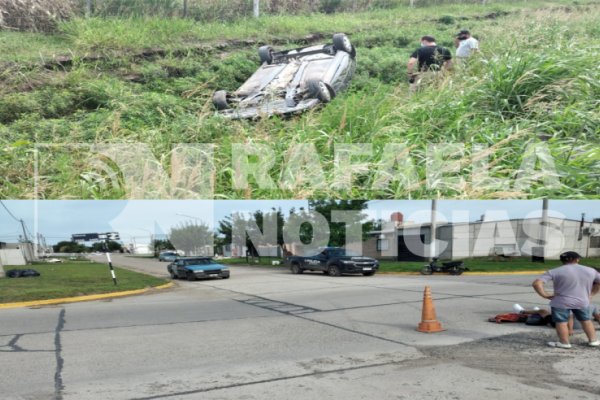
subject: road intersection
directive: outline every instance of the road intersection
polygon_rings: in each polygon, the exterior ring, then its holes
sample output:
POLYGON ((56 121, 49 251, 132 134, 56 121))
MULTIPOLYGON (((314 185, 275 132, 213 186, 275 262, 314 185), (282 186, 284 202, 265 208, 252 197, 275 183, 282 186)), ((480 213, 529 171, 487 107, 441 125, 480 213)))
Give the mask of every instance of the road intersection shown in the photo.
MULTIPOLYGON (((551 328, 486 322, 489 316, 509 311, 515 301, 526 306, 544 305, 531 289, 532 276, 397 276, 391 275, 330 277, 320 273, 293 275, 281 268, 233 267, 230 280, 180 281, 174 289, 132 297, 48 307, 0 310, 0 385, 3 399, 316 399, 501 399, 563 398, 595 399, 600 391, 594 372, 600 368, 598 350, 578 345, 570 351, 546 348, 543 343, 554 335, 551 328), (420 319, 424 285, 431 285, 438 317, 446 331, 434 334, 418 333, 415 328, 420 319)), ((166 263, 117 255, 114 264, 166 278, 166 263)), ((584 343, 584 336, 578 333, 573 343, 584 343)))

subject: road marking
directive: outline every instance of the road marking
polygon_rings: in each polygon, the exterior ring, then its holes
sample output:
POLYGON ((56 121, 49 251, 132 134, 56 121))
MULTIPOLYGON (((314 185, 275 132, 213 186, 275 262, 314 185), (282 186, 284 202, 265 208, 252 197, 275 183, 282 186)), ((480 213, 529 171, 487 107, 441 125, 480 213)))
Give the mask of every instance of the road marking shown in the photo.
POLYGON ((234 300, 242 303, 254 306, 272 311, 275 311, 280 313, 293 315, 317 312, 323 311, 318 309, 290 303, 273 300, 257 296, 252 296, 254 297, 248 299, 242 300, 234 300))
POLYGON ((62 346, 60 334, 64 327, 65 321, 65 310, 66 309, 62 308, 59 314, 57 326, 55 332, 55 348, 56 368, 54 378, 54 383, 55 389, 54 400, 62 400, 63 398, 62 391, 63 393, 64 387, 62 376, 62 372, 64 364, 64 360, 62 357, 62 346))

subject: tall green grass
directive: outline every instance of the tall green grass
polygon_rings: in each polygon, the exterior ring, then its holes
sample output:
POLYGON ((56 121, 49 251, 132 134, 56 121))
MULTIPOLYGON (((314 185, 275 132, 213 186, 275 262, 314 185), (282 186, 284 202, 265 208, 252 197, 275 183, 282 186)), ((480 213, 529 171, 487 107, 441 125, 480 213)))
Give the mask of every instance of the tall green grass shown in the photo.
MULTIPOLYGON (((571 9, 543 9, 491 19, 467 19, 451 25, 403 11, 364 13, 365 19, 354 19, 347 15, 307 17, 267 17, 262 31, 255 20, 226 25, 242 38, 245 32, 260 32, 260 38, 276 37, 273 31, 281 21, 287 32, 302 35, 315 29, 347 30, 358 49, 358 68, 350 89, 326 106, 292 118, 274 118, 257 121, 227 121, 215 116, 209 99, 216 89, 234 90, 257 68, 258 60, 253 46, 201 53, 173 54, 144 61, 121 54, 116 58, 93 63, 77 61, 70 71, 44 71, 20 68, 17 75, 3 76, 6 91, 0 98, 1 197, 24 198, 33 196, 33 143, 147 143, 166 169, 170 168, 170 150, 177 143, 217 143, 216 198, 305 198, 314 196, 332 198, 429 198, 433 196, 460 198, 501 198, 554 196, 564 198, 596 198, 600 196, 600 151, 598 145, 600 121, 600 56, 597 6, 584 6, 571 9), (278 182, 289 146, 296 143, 314 143, 329 184, 334 181, 333 143, 373 143, 375 155, 368 170, 356 178, 352 191, 299 187, 294 190, 262 190, 254 185, 248 190, 233 190, 231 180, 231 143, 265 143, 275 151, 277 167, 271 171, 272 178, 278 182), (458 66, 444 79, 412 96, 408 93, 405 64, 423 32, 434 34, 446 45, 451 45, 453 32, 466 25, 481 39, 482 53, 465 66, 458 66), (516 179, 525 147, 543 141, 549 147, 563 186, 549 190, 537 182, 525 192, 503 183, 483 189, 470 185, 471 175, 478 172, 471 159, 486 156, 491 178, 516 179), (425 161, 428 143, 466 143, 461 173, 467 184, 459 190, 426 187, 425 161), (417 169, 416 181, 409 186, 395 181, 382 190, 371 190, 383 148, 390 143, 406 143, 417 169), (28 89, 15 92, 9 88, 30 84, 28 89), (474 144, 485 145, 489 150, 483 152, 474 144)), ((157 29, 144 30, 131 19, 129 30, 121 20, 72 21, 63 31, 77 48, 109 52, 115 48, 135 49, 167 42, 175 49, 201 37, 212 41, 219 30, 200 31, 189 21, 164 22, 145 20, 157 29), (115 34, 96 34, 114 30, 115 34)), ((112 177, 88 169, 85 152, 57 148, 37 154, 41 163, 38 195, 44 198, 117 198, 127 195, 112 177)), ((455 8, 445 8, 438 15, 450 15, 455 8)), ((223 27, 222 36, 235 35, 223 27)))

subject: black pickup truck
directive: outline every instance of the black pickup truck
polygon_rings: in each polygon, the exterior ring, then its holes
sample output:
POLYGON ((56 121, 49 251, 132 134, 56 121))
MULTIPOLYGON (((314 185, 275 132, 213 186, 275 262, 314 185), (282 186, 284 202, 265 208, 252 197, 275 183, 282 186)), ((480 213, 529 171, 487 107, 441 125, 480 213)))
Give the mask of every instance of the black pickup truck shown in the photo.
POLYGON ((379 264, 377 260, 373 258, 360 256, 354 256, 348 253, 342 248, 331 247, 321 248, 320 253, 311 257, 291 256, 286 259, 286 262, 293 274, 300 274, 307 270, 310 271, 321 271, 331 276, 339 276, 347 273, 358 274, 362 274, 366 276, 371 276, 375 274, 379 268, 379 264))

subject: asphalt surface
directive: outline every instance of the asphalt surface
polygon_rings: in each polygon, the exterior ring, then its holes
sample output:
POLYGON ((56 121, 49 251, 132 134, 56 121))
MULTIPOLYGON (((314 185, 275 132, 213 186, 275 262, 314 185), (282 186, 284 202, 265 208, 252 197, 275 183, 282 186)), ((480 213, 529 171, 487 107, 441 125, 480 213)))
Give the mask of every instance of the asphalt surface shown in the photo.
MULTIPOLYGON (((600 370, 600 350, 584 347, 585 337, 579 332, 573 339, 573 350, 548 349, 544 342, 555 338, 551 328, 489 323, 486 318, 509 310, 516 301, 525 306, 544 305, 529 286, 534 276, 396 276, 392 275, 328 277, 320 273, 293 275, 282 269, 237 266, 229 280, 179 281, 175 288, 139 296, 49 307, 0 310, 0 399, 425 399, 598 399, 600 388, 595 371, 600 370), (415 329, 421 317, 423 286, 431 285, 438 318, 446 330, 435 334, 418 333, 415 329)), ((166 263, 115 255, 114 264, 166 277, 166 263)))

